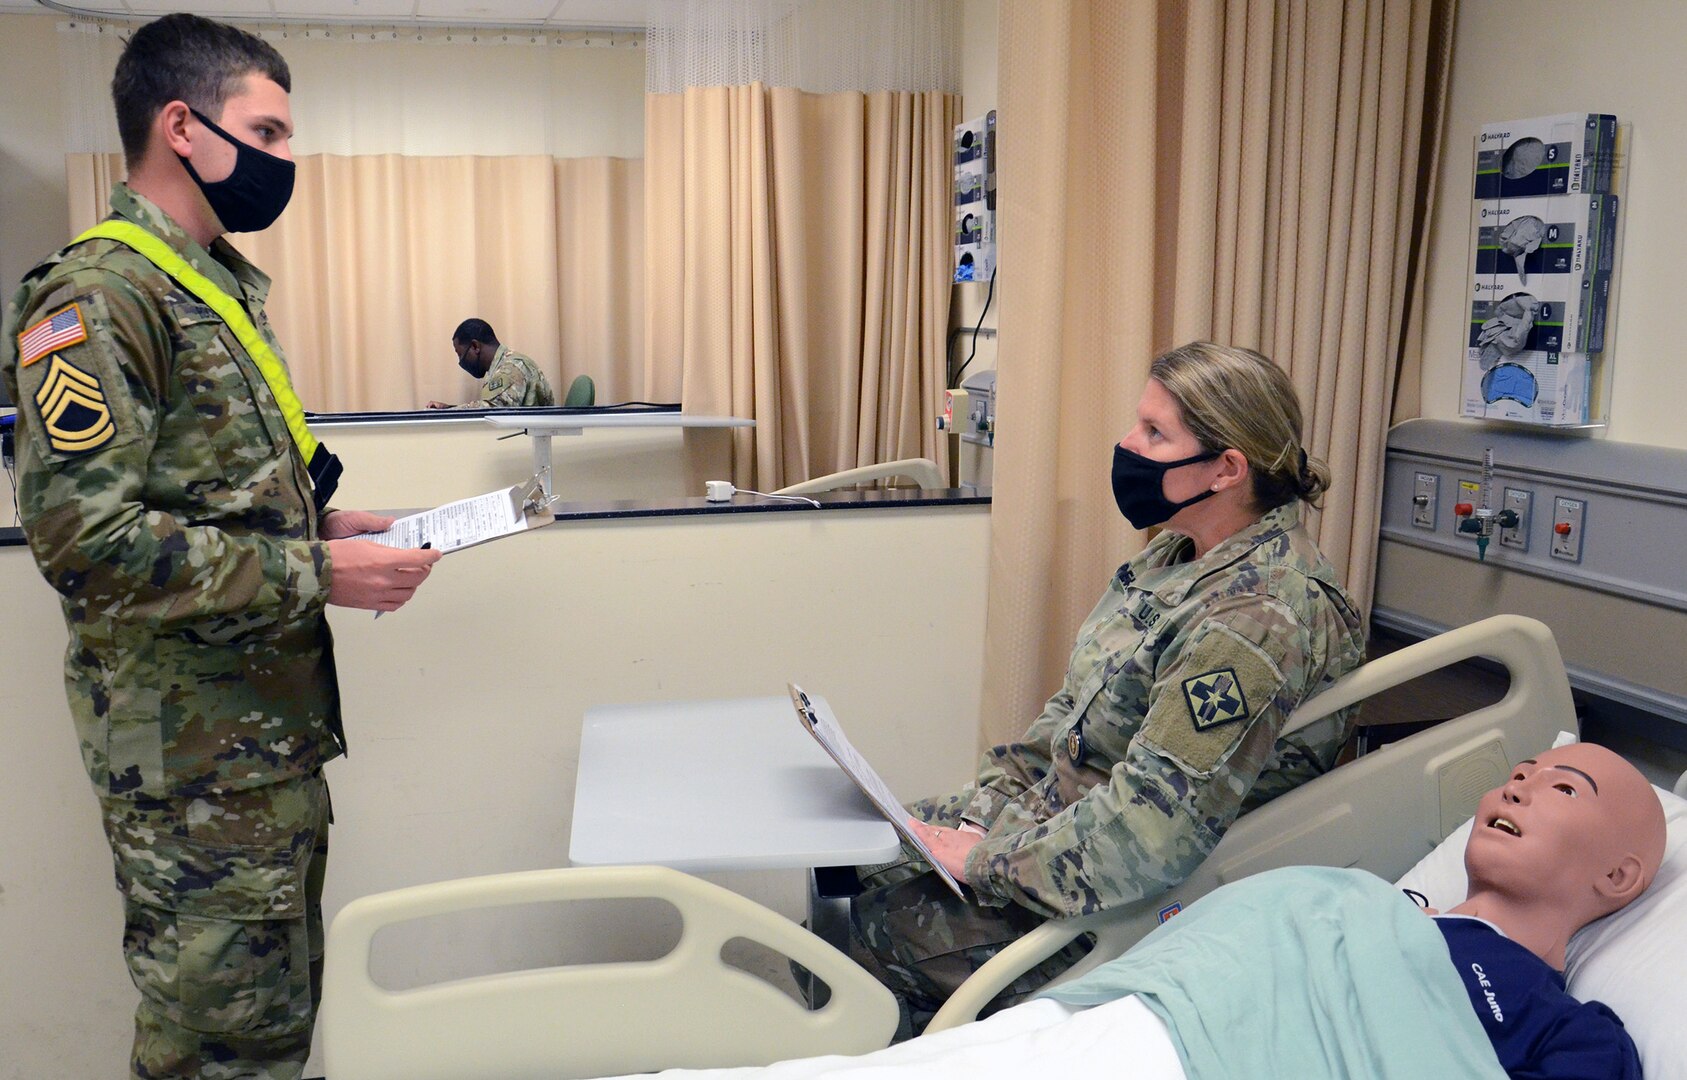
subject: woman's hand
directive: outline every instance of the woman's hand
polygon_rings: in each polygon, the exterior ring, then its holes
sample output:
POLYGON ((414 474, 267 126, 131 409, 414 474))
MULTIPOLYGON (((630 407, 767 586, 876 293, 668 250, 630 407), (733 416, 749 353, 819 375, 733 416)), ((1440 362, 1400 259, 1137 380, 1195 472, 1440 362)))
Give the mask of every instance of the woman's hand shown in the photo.
POLYGON ((940 865, 959 881, 964 881, 965 864, 968 853, 983 839, 983 835, 971 829, 955 829, 932 826, 911 817, 907 819, 907 826, 926 846, 940 865))

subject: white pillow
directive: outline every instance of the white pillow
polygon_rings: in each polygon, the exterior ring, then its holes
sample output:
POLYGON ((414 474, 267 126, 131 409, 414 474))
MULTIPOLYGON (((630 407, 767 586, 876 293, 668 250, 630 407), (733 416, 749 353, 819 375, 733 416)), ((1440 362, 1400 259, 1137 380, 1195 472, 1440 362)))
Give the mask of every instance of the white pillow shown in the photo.
MULTIPOLYGON (((1578 931, 1566 949, 1568 991, 1579 1000, 1600 1000, 1615 1011, 1636 1043, 1647 1080, 1687 1080, 1687 933, 1687 800, 1656 787, 1665 812, 1669 832, 1664 861, 1655 881, 1640 898, 1623 909, 1578 931)), ((1397 883, 1423 893, 1432 908, 1445 911, 1463 901, 1468 885, 1462 858, 1473 823, 1467 820, 1397 883)))

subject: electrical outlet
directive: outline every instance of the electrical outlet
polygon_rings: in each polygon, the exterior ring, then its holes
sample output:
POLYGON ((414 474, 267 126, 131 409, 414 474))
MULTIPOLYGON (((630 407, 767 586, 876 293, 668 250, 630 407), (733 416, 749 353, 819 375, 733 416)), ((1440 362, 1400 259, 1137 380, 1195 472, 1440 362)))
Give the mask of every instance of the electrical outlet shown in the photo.
POLYGON ((1499 529, 1498 540, 1500 545, 1527 551, 1528 545, 1532 491, 1507 487, 1504 491, 1502 506, 1502 512, 1509 511, 1517 515, 1516 525, 1499 529))
POLYGON ((1434 530, 1437 511, 1438 485, 1439 477, 1433 474, 1416 473, 1413 499, 1412 526, 1425 529, 1434 530))
POLYGON ((1586 507, 1584 501, 1562 497, 1555 497, 1550 548, 1550 555, 1555 558, 1576 562, 1581 562, 1586 507))

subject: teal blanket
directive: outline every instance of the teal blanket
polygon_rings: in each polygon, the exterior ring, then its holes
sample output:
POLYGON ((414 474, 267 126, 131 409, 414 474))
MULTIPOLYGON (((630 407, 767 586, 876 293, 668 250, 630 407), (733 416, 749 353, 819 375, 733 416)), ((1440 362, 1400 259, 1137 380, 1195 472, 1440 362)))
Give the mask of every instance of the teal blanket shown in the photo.
POLYGON ((1360 870, 1296 867, 1262 873, 1216 890, 1160 926, 1125 954, 1068 984, 1046 990, 1042 995, 1076 1005, 1094 1005, 1135 993, 1167 1023, 1190 1080, 1249 1077, 1499 1078, 1506 1078, 1454 969, 1441 932, 1410 900, 1382 879, 1360 870))

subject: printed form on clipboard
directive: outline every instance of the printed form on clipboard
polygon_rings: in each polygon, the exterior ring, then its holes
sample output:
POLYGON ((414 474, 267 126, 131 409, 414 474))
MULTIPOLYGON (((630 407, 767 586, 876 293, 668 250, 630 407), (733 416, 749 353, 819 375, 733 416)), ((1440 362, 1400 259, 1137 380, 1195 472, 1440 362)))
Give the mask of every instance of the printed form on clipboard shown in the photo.
POLYGON ((400 518, 382 532, 361 534, 355 537, 395 548, 418 548, 425 546, 448 553, 540 527, 554 521, 554 515, 544 503, 542 493, 536 498, 532 484, 493 491, 400 518))
POLYGON ((960 884, 936 859, 930 850, 907 826, 908 813, 875 770, 854 748, 842 731, 824 698, 807 694, 794 684, 787 684, 799 721, 892 825, 903 840, 916 850, 959 898, 967 900, 960 884))

